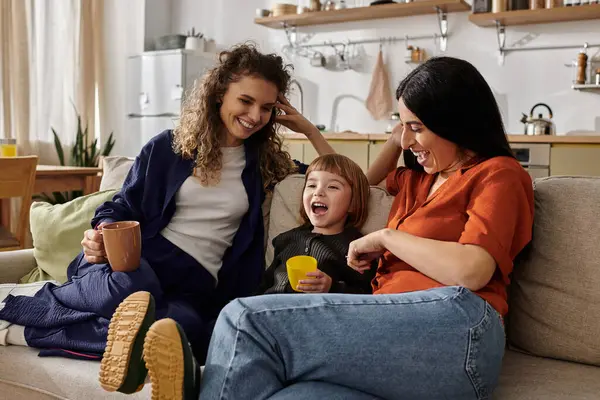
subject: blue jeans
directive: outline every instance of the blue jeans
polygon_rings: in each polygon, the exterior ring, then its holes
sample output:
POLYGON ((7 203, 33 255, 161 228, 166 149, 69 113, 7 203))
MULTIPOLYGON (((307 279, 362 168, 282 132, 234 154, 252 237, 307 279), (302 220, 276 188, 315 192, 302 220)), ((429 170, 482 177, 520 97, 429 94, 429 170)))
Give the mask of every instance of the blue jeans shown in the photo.
POLYGON ((423 291, 389 295, 350 295, 346 294, 304 295, 289 294, 260 296, 234 300, 223 309, 216 323, 202 380, 200 399, 250 399, 390 399, 490 399, 500 373, 505 341, 503 325, 499 314, 484 300, 463 287, 445 287, 423 291))

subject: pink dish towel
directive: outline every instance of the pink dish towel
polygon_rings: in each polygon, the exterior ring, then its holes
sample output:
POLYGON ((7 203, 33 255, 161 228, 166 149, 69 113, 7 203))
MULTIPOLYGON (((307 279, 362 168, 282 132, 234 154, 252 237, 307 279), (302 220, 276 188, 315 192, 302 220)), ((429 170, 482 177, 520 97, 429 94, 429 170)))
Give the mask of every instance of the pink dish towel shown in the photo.
POLYGON ((393 109, 393 101, 390 89, 388 74, 383 59, 383 54, 381 50, 379 51, 370 86, 369 94, 366 101, 366 106, 373 118, 377 120, 390 118, 389 117, 393 109))

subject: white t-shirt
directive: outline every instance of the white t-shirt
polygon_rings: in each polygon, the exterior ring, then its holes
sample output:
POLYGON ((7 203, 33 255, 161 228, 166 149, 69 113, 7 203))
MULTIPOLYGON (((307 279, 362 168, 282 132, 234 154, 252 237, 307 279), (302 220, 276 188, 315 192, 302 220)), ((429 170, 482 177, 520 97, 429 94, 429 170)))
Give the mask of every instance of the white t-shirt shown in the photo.
POLYGON ((192 176, 188 177, 176 194, 176 210, 171 220, 161 233, 164 237, 197 260, 216 279, 221 266, 224 253, 231 245, 243 217, 247 213, 249 206, 248 198, 241 178, 242 172, 246 164, 244 146, 235 147, 225 147, 221 149, 223 157, 220 182, 213 186, 202 186, 198 177, 192 176))

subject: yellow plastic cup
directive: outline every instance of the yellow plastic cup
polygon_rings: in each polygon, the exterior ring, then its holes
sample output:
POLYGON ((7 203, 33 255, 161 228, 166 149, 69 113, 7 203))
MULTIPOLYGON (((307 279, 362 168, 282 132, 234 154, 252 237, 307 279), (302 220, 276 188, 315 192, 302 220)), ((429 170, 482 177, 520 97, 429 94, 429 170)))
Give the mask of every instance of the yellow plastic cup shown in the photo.
POLYGON ((287 261, 286 265, 290 284, 293 290, 300 292, 303 291, 298 289, 299 280, 305 279, 308 272, 317 272, 317 261, 314 257, 301 255, 303 256, 296 256, 292 257, 287 261))

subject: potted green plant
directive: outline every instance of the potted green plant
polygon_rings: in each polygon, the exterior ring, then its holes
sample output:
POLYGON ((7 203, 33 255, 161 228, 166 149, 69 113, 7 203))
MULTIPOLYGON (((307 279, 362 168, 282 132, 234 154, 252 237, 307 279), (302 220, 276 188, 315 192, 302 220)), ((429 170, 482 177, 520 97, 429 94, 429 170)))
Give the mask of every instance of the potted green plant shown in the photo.
MULTIPOLYGON (((87 121, 85 128, 83 127, 81 117, 77 110, 75 109, 77 120, 76 140, 71 150, 70 159, 68 165, 82 167, 98 167, 99 156, 108 156, 114 147, 115 142, 113 138, 113 132, 111 132, 103 148, 99 148, 97 138, 90 142, 88 136, 88 127, 87 121)), ((45 201, 52 204, 58 204, 65 203, 83 195, 83 191, 72 191, 70 192, 53 192, 51 195, 44 193, 34 196, 34 200, 41 201, 45 201)), ((66 165, 65 152, 60 139, 54 128, 50 128, 53 134, 55 147, 61 167, 66 165)))
POLYGON ((204 51, 205 49, 205 44, 204 37, 203 33, 199 32, 195 32, 195 28, 193 26, 192 29, 186 32, 185 49, 191 50, 195 50, 204 51))

